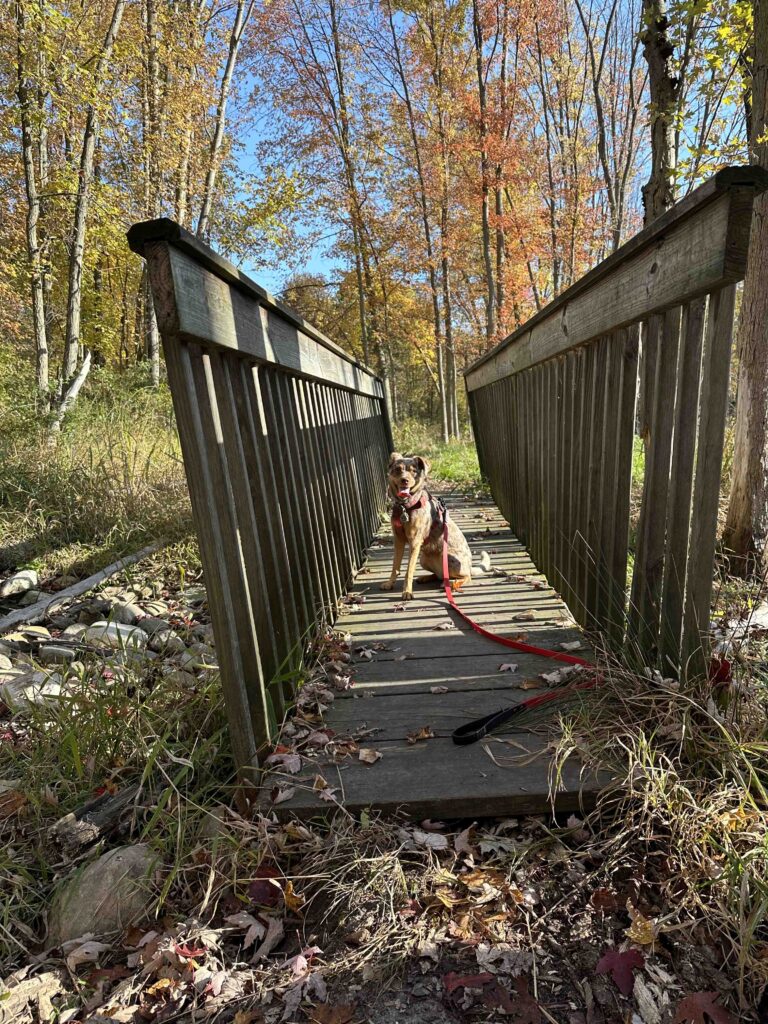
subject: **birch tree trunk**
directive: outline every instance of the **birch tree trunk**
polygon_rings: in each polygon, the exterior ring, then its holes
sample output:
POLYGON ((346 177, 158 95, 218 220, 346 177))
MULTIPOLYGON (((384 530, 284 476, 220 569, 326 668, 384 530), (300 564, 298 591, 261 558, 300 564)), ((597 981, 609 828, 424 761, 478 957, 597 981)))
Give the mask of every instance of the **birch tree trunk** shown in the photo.
POLYGON ((38 231, 40 212, 40 201, 35 164, 35 149, 32 128, 31 96, 25 69, 25 38, 27 28, 23 0, 17 0, 15 9, 17 36, 17 93, 20 113, 22 153, 26 198, 26 245, 29 268, 34 341, 36 361, 36 387, 43 412, 47 412, 49 403, 49 356, 46 325, 46 314, 43 266, 38 231))
MULTIPOLYGON (((159 130, 159 69, 156 6, 155 0, 145 0, 143 13, 146 54, 146 91, 144 135, 145 215, 150 219, 158 215, 159 181, 159 156, 158 152, 159 130)), ((145 278, 146 295, 145 304, 147 315, 145 327, 146 335, 146 353, 150 363, 151 382, 155 387, 159 386, 160 374, 160 339, 149 280, 145 278)))
POLYGON ((226 112, 232 79, 243 34, 253 10, 254 0, 238 0, 235 17, 230 38, 228 53, 220 88, 213 138, 211 144, 210 155, 203 195, 203 200, 196 233, 199 238, 208 238, 211 211, 214 197, 226 121, 226 112))
MULTIPOLYGON (((768 534, 768 287, 768 194, 764 193, 756 198, 753 209, 747 270, 745 279, 737 342, 739 363, 733 472, 727 520, 723 538, 725 547, 737 557, 731 568, 738 573, 764 569, 768 534)), ((768 0, 753 0, 755 33, 750 130, 750 155, 752 162, 768 168, 768 0)))
POLYGON ((100 119, 98 107, 102 94, 105 71, 109 64, 127 0, 116 0, 113 10, 111 22, 105 38, 94 74, 92 99, 88 105, 84 130, 73 224, 69 268, 65 344, 62 371, 64 388, 75 373, 77 365, 81 326, 82 286, 86 228, 91 184, 93 179, 95 147, 100 133, 100 119))

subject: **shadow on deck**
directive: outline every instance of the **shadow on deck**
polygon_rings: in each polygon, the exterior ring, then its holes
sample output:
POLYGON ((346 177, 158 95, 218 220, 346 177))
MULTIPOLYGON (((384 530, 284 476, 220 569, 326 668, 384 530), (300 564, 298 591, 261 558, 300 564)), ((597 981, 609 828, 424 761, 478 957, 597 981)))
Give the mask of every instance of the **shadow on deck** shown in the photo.
MULTIPOLYGON (((562 667, 547 658, 518 652, 481 637, 450 610, 438 584, 417 586, 414 601, 402 604, 399 591, 381 592, 380 585, 390 574, 392 539, 388 523, 376 538, 350 592, 352 599, 335 626, 349 638, 354 685, 338 695, 325 714, 323 727, 382 753, 376 764, 366 764, 353 755, 340 759, 321 755, 303 765, 301 773, 287 777, 270 771, 263 792, 269 793, 272 780, 291 784, 295 795, 273 808, 279 814, 306 817, 330 813, 335 805, 321 799, 313 784, 319 774, 333 791, 340 805, 352 814, 370 808, 386 812, 402 811, 413 817, 479 817, 544 812, 550 809, 550 779, 557 715, 535 730, 506 731, 471 746, 455 746, 450 737, 454 729, 470 720, 533 696, 541 674, 562 667), (407 736, 426 728, 434 735, 413 744, 407 736), (517 671, 500 671, 501 664, 517 664, 517 671)), ((457 601, 477 621, 501 635, 527 640, 537 646, 556 649, 563 643, 581 642, 580 657, 592 654, 563 602, 536 568, 491 501, 448 495, 445 503, 467 537, 476 563, 482 550, 489 552, 493 569, 509 575, 479 572, 457 601)), ((573 757, 566 764, 555 795, 556 810, 573 811, 593 806, 599 785, 573 757)))

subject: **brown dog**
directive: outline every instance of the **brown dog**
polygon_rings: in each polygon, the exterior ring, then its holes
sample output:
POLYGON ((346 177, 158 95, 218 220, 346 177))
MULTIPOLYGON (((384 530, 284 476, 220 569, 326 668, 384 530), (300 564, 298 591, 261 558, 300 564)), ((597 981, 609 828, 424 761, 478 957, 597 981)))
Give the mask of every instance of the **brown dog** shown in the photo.
MULTIPOLYGON (((413 580, 417 561, 429 572, 439 579, 443 576, 443 542, 444 525, 442 505, 425 487, 430 464, 423 457, 405 457, 395 451, 390 457, 388 472, 389 493, 393 503, 392 524, 394 540, 393 566, 389 580, 382 584, 382 590, 392 590, 399 573, 407 541, 410 549, 402 597, 405 601, 413 598, 413 580)), ((448 520, 448 568, 453 589, 457 590, 471 580, 471 553, 465 537, 450 516, 448 520)))

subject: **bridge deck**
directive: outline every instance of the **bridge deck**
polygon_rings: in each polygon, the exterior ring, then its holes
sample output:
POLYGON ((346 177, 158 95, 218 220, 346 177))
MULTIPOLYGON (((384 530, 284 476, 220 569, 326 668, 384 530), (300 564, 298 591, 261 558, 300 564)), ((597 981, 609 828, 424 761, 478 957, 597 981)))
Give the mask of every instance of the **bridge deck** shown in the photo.
MULTIPOLYGON (((351 636, 353 688, 339 693, 324 715, 324 727, 382 754, 375 764, 364 763, 355 755, 338 758, 322 755, 302 765, 301 773, 274 779, 296 791, 290 799, 273 806, 276 813, 308 816, 327 812, 335 805, 320 799, 313 785, 320 774, 345 810, 354 813, 370 807, 389 812, 400 810, 413 817, 474 817, 543 812, 550 808, 549 781, 556 716, 550 716, 548 725, 513 732, 503 729, 495 740, 459 747, 449 737, 458 725, 544 691, 539 675, 562 667, 552 660, 515 651, 481 637, 449 609, 438 584, 415 586, 415 600, 402 604, 399 591, 381 592, 380 585, 390 572, 392 533, 386 524, 372 547, 350 593, 364 601, 350 604, 335 626, 351 636), (433 737, 413 743, 407 737, 427 726, 433 737), (499 670, 507 662, 518 666, 515 672, 499 670)), ((503 636, 526 636, 533 645, 557 649, 561 644, 581 641, 580 656, 590 657, 586 642, 561 599, 541 576, 490 500, 445 495, 450 512, 464 531, 476 558, 486 550, 494 567, 512 575, 479 574, 457 601, 477 621, 503 636)), ((598 787, 595 777, 582 777, 579 763, 568 760, 556 798, 557 810, 575 810, 593 803, 598 787)))

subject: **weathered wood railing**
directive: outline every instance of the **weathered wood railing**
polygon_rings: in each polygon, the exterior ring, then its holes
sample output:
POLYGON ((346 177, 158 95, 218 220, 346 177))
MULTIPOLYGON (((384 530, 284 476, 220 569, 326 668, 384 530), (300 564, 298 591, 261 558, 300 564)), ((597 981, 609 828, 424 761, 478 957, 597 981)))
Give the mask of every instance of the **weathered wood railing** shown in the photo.
POLYGON ((391 438, 381 382, 376 376, 174 222, 162 219, 135 225, 128 233, 130 247, 146 259, 179 431, 208 596, 235 759, 245 775, 269 743, 293 693, 288 668, 310 630, 324 614, 332 614, 377 529, 385 500, 385 469, 391 438))
POLYGON ((756 167, 726 168, 650 225, 468 369, 466 379, 471 415, 482 469, 502 510, 540 568, 563 595, 580 624, 602 633, 613 647, 629 646, 644 664, 657 664, 666 672, 703 667, 709 621, 736 284, 744 277, 753 197, 768 186, 768 175, 756 167), (631 478, 638 392, 642 389, 648 425, 642 501, 634 543, 631 583, 628 578, 631 478), (643 343, 643 388, 638 387, 638 344, 643 343))

